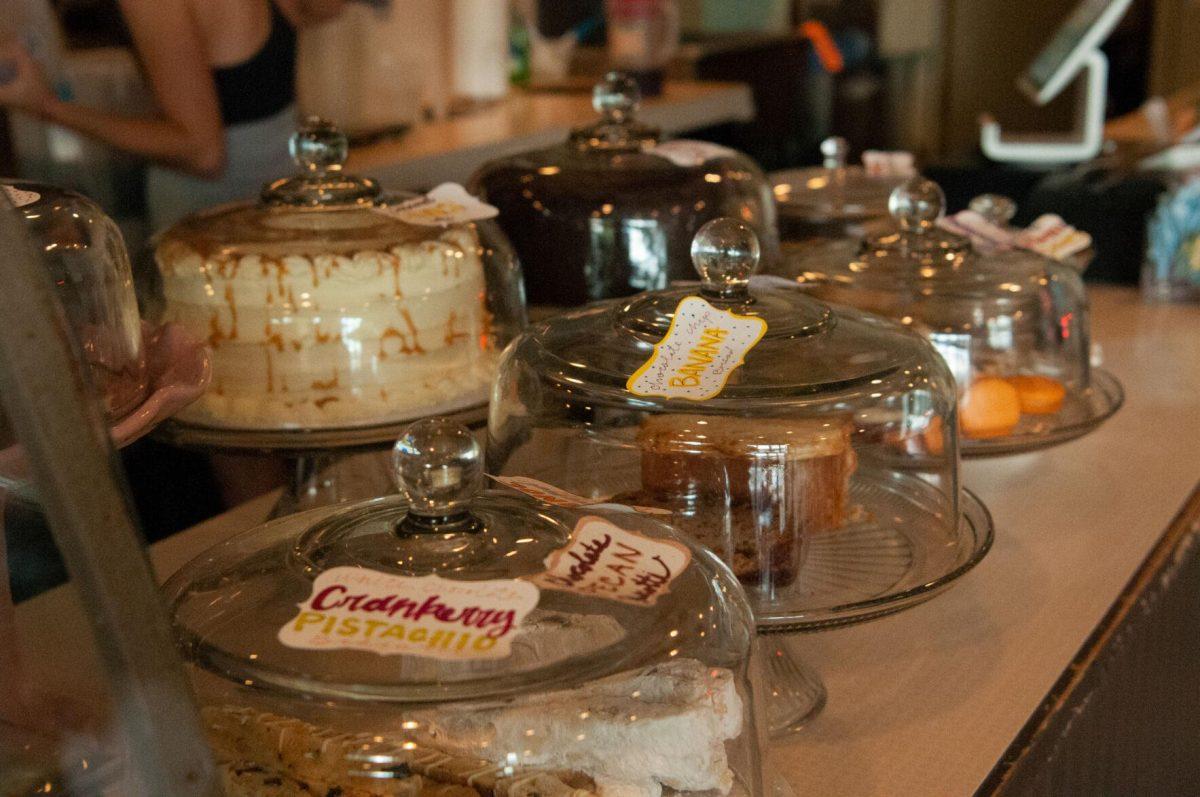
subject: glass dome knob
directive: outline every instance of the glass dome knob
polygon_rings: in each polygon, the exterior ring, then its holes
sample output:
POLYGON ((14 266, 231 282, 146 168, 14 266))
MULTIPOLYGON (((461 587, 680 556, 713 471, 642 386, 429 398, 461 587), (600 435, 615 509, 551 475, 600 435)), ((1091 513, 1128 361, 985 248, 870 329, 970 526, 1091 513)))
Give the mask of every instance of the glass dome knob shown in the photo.
POLYGON ((702 294, 724 299, 746 296, 750 278, 758 266, 761 250, 757 234, 749 225, 732 218, 717 218, 708 222, 697 232, 691 247, 691 257, 703 284, 702 294))
POLYGON ((820 143, 820 150, 823 156, 823 166, 827 169, 841 169, 845 167, 849 151, 849 144, 844 137, 835 136, 827 138, 820 143))
POLYGON ((593 106, 596 111, 611 121, 620 122, 630 117, 637 109, 640 103, 641 95, 637 83, 631 78, 622 73, 616 71, 607 73, 593 88, 593 106))
POLYGON ((302 126, 289 140, 289 151, 294 161, 305 173, 322 173, 330 171, 340 171, 348 156, 349 146, 347 137, 331 122, 320 117, 310 116, 305 121, 302 126))
POLYGON ((992 223, 999 225, 1005 225, 1015 216, 1017 208, 1012 199, 1002 195, 988 193, 973 198, 969 204, 969 208, 979 214, 992 223))
POLYGON ((890 213, 903 231, 924 232, 932 229, 943 215, 946 202, 942 189, 934 182, 918 176, 907 181, 893 190, 889 198, 888 207, 890 213))
POLYGON ((410 506, 405 525, 416 525, 400 531, 462 531, 462 520, 470 518, 469 503, 481 490, 484 478, 481 446, 468 429, 461 425, 442 418, 431 418, 413 423, 393 447, 393 465, 398 485, 408 498, 410 506))

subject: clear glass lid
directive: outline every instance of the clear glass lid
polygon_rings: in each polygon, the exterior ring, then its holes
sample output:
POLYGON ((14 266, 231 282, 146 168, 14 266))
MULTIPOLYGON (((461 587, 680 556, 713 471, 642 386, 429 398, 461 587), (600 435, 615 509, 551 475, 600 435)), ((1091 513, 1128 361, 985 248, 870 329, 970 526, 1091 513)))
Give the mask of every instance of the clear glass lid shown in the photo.
POLYGON ((184 421, 204 426, 242 430, 331 429, 396 423, 483 405, 498 351, 525 323, 520 267, 490 208, 450 183, 421 196, 385 196, 374 181, 345 174, 346 137, 327 122, 311 118, 290 143, 300 174, 267 184, 260 200, 217 207, 186 218, 163 234, 156 250, 167 319, 181 324, 211 347, 214 379, 209 392, 180 416, 184 421))
POLYGON ((930 353, 922 340, 898 330, 895 326, 854 311, 837 311, 783 280, 752 276, 761 258, 757 236, 749 226, 733 219, 718 219, 705 226, 692 243, 692 260, 701 280, 567 313, 534 327, 523 342, 522 354, 541 377, 559 382, 579 398, 641 408, 660 404, 715 412, 733 410, 740 414, 777 410, 790 402, 803 402, 912 367, 921 368, 930 353), (697 295, 721 310, 765 322, 765 332, 745 362, 733 373, 721 393, 699 405, 689 399, 635 395, 626 389, 628 381, 672 327, 680 301, 697 295))
POLYGON ((183 651, 203 706, 205 723, 229 790, 256 795, 269 785, 294 793, 381 795, 443 793, 464 794, 660 795, 666 790, 716 795, 764 793, 759 728, 750 669, 753 620, 743 592, 723 563, 651 516, 620 507, 552 505, 511 490, 485 490, 481 448, 467 430, 434 418, 413 425, 395 447, 395 469, 405 495, 292 516, 233 538, 185 565, 165 586, 183 651))
MULTIPOLYGON (((734 666, 746 656, 751 632, 745 601, 723 565, 694 545, 680 541, 668 527, 646 515, 597 507, 585 511, 544 504, 510 490, 485 490, 481 447, 465 428, 434 418, 414 424, 394 448, 395 469, 405 494, 282 519, 218 545, 183 568, 166 585, 186 657, 219 677, 286 695, 339 700, 411 703, 505 696, 566 686, 651 663, 702 652, 707 663, 734 666), (553 559, 583 533, 585 517, 600 530, 599 538, 630 547, 617 569, 601 585, 553 559)), ((597 567, 610 564, 598 550, 597 567)))
POLYGON ((691 250, 701 282, 588 307, 535 325, 509 347, 502 359, 490 409, 488 457, 490 472, 535 478, 584 496, 670 512, 672 524, 718 553, 750 591, 760 625, 778 624, 811 608, 806 556, 811 543, 824 535, 862 535, 875 541, 908 534, 953 548, 960 526, 954 380, 930 343, 896 323, 814 299, 797 283, 753 274, 759 253, 753 230, 737 220, 719 218, 701 228, 691 250))
POLYGON ((673 280, 689 278, 688 248, 695 233, 704 222, 723 215, 739 218, 755 227, 769 259, 777 256, 775 209, 768 181, 751 159, 731 149, 704 142, 684 140, 662 141, 656 129, 638 122, 639 92, 633 79, 612 72, 596 85, 592 101, 600 117, 595 123, 576 129, 563 144, 501 158, 484 165, 470 180, 471 189, 500 209, 500 221, 523 261, 528 299, 533 304, 569 306, 666 287, 673 280))
POLYGON ((842 137, 831 137, 821 143, 823 162, 820 167, 787 170, 771 173, 770 178, 782 221, 796 219, 817 226, 838 223, 843 225, 884 218, 888 215, 888 201, 891 191, 905 179, 900 177, 871 175, 861 166, 847 165, 848 142, 842 137))
POLYGON ((139 406, 149 386, 140 320, 129 257, 119 227, 93 201, 77 193, 44 184, 25 181, 9 181, 2 184, 9 200, 25 223, 36 244, 42 249, 67 317, 78 338, 85 361, 110 420, 120 419, 139 406))
MULTIPOLYGON (((780 274, 800 283, 821 299, 849 305, 900 321, 929 338, 949 364, 961 393, 960 420, 968 452, 996 453, 1068 439, 1091 428, 1115 411, 1122 399, 1119 385, 1105 374, 1095 386, 1091 370, 1087 295, 1076 269, 1024 248, 982 248, 943 224, 944 196, 936 183, 917 177, 893 191, 889 203, 895 226, 886 233, 870 237, 850 259, 832 248, 810 247, 787 252, 780 274)), ((1012 204, 989 198, 976 204, 995 219, 1011 218, 1012 204)))

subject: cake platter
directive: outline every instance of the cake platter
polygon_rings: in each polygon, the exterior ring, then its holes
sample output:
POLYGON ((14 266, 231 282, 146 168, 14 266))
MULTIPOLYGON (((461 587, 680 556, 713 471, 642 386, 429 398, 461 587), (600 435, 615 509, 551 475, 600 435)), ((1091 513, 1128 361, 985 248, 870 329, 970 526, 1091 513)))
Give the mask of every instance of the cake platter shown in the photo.
MULTIPOLYGON (((937 596, 976 566, 990 550, 994 537, 993 521, 985 505, 970 490, 962 489, 961 520, 953 534, 899 515, 888 525, 860 521, 814 538, 795 586, 772 601, 756 606, 759 651, 764 665, 765 688, 772 698, 767 704, 767 722, 775 737, 799 731, 822 711, 827 694, 819 675, 787 649, 784 634, 816 632, 874 620, 916 606, 937 596)), ((877 490, 893 491, 900 509, 907 502, 895 485, 869 484, 852 487, 852 494, 877 490)))
POLYGON ((414 420, 436 415, 476 430, 486 422, 487 402, 476 400, 464 406, 435 409, 398 420, 359 426, 312 428, 258 429, 208 426, 174 419, 159 427, 155 436, 164 442, 209 453, 270 455, 284 458, 291 476, 270 515, 274 518, 322 506, 389 493, 395 490, 386 456, 381 456, 414 420))

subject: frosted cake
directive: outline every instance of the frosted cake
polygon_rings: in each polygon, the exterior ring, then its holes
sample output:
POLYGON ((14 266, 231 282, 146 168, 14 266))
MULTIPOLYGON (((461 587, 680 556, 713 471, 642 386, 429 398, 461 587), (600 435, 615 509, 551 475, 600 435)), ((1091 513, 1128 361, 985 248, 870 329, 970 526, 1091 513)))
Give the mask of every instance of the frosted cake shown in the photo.
POLYGON ((285 215, 276 225, 267 210, 217 210, 183 222, 166 235, 157 250, 168 320, 179 323, 211 346, 214 377, 211 390, 182 416, 185 420, 218 426, 256 428, 361 426, 457 409, 484 402, 496 357, 485 300, 484 253, 474 225, 427 229, 404 225, 383 214, 360 210, 285 215), (254 246, 222 245, 239 239, 233 228, 255 227, 254 246), (363 221, 364 215, 378 220, 378 228, 363 221))

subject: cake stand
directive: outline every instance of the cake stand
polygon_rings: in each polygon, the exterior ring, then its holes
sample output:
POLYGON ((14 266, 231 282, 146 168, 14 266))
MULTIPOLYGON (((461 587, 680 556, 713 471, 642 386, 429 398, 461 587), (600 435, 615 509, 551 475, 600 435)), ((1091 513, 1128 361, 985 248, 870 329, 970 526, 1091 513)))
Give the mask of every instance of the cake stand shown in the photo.
POLYGON ((886 524, 866 516, 851 520, 840 530, 814 535, 796 583, 772 598, 757 601, 756 612, 765 691, 769 696, 766 718, 773 737, 796 732, 819 713, 825 704, 826 690, 819 676, 786 648, 782 634, 815 632, 868 621, 907 609, 938 596, 979 563, 991 548, 994 532, 991 514, 974 494, 964 489, 959 503, 960 521, 952 532, 926 519, 931 507, 922 504, 922 490, 916 478, 895 474, 854 481, 851 488, 852 501, 861 504, 866 498, 878 511, 884 507, 892 514, 886 524))
POLYGON ((1053 415, 1047 416, 1022 415, 1020 422, 1010 434, 998 437, 982 439, 961 438, 961 450, 963 458, 975 458, 1009 455, 1042 449, 1072 440, 1091 432, 1115 414, 1124 403, 1124 390, 1119 380, 1108 371, 1093 367, 1089 384, 1084 390, 1068 390, 1061 409, 1053 415))
POLYGON ((291 475, 283 494, 271 512, 271 518, 354 499, 377 497, 395 490, 392 465, 376 454, 391 448, 410 423, 437 414, 474 429, 484 426, 487 414, 487 400, 474 396, 468 401, 437 407, 424 408, 383 423, 356 426, 262 429, 209 426, 174 418, 156 431, 156 437, 171 444, 212 453, 237 454, 262 454, 281 457, 288 462, 291 475))

